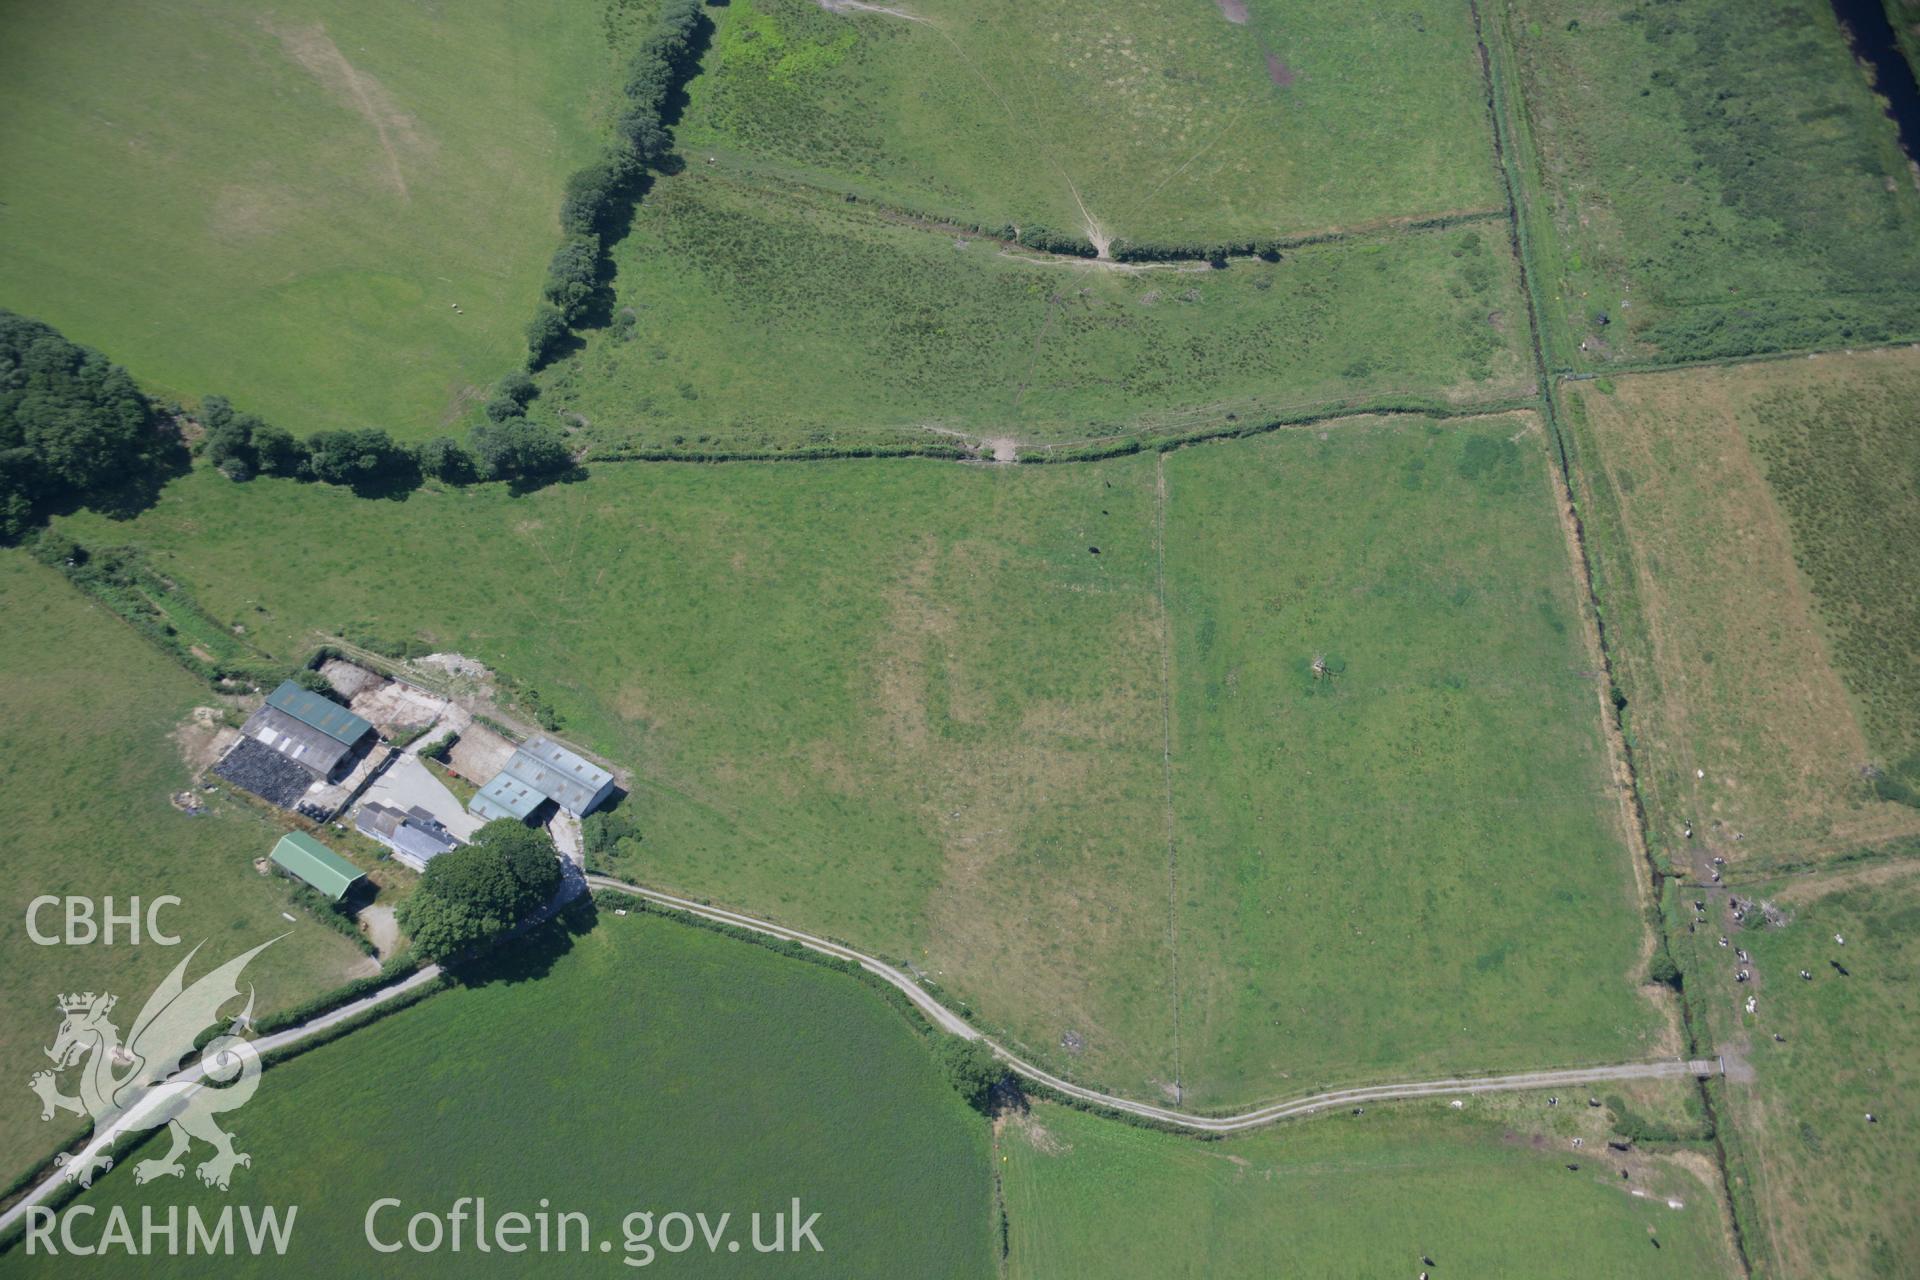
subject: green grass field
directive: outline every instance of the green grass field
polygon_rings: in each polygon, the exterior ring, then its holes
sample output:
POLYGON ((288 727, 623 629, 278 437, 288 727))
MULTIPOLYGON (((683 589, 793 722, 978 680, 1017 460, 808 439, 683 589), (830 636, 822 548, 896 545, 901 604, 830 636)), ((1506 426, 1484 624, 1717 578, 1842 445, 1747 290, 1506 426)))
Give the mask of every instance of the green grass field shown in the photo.
POLYGON ((293 431, 375 424, 412 440, 437 435, 525 352, 521 333, 537 299, 563 177, 592 152, 596 104, 613 90, 613 61, 598 4, 480 2, 447 9, 345 0, 307 0, 269 12, 230 0, 70 6, 35 1, 10 6, 0 24, 0 110, 10 123, 0 148, 0 301, 105 351, 160 393, 193 398, 215 391, 293 431))
POLYGON ((739 0, 716 11, 717 32, 679 135, 690 158, 767 170, 980 224, 1044 224, 1060 232, 1166 241, 1290 234, 1499 207, 1499 190, 1469 16, 1463 7, 1405 0, 1364 9, 1328 3, 1219 5, 1058 0, 1045 6, 922 0, 894 7, 912 15, 836 10, 798 0, 739 0))
POLYGON ((1703 1163, 1637 1157, 1635 1178, 1621 1180, 1593 1125, 1583 1151, 1572 1150, 1560 1130, 1588 1117, 1588 1107, 1548 1109, 1544 1096, 1470 1100, 1462 1113, 1439 1101, 1367 1109, 1365 1115, 1318 1118, 1209 1144, 1135 1129, 1048 1104, 1007 1126, 999 1140, 1009 1225, 1009 1276, 1034 1277, 1086 1274, 1121 1277, 1434 1275, 1558 1277, 1704 1277, 1738 1275, 1713 1189, 1695 1172, 1703 1163))
POLYGON ((1657 1020, 1632 990, 1641 968, 1633 879, 1600 731, 1599 700, 1565 540, 1553 512, 1543 434, 1528 416, 1460 426, 1348 427, 1278 436, 1244 449, 1200 448, 1168 458, 1167 591, 1176 630, 1174 811, 1180 887, 1182 1035, 1197 1046, 1188 1075, 1198 1097, 1232 1093, 1232 1081, 1285 1076, 1301 1086, 1350 1061, 1366 1076, 1465 1070, 1472 1062, 1582 1061, 1651 1055, 1657 1020), (1317 680, 1309 665, 1323 654, 1330 674, 1317 680))
MULTIPOLYGON (((152 1257, 138 1264, 139 1275, 370 1274, 392 1267, 416 1275, 623 1274, 623 1218, 634 1211, 732 1213, 731 1237, 750 1242, 750 1215, 786 1211, 794 1196, 821 1218, 814 1229, 823 1251, 763 1257, 744 1244, 739 1252, 658 1254, 653 1261, 677 1274, 989 1276, 993 1271, 987 1124, 958 1098, 900 1014, 850 978, 663 919, 609 914, 555 956, 552 935, 532 948, 540 971, 446 993, 264 1073, 257 1097, 228 1123, 253 1160, 224 1195, 186 1177, 133 1186, 129 1161, 98 1182, 86 1201, 127 1206, 193 1204, 210 1213, 229 1202, 299 1206, 294 1239, 286 1259, 234 1259, 210 1273, 206 1259, 152 1257), (593 1242, 611 1241, 612 1254, 486 1255, 473 1251, 382 1257, 366 1244, 362 1222, 373 1200, 395 1196, 405 1207, 377 1220, 383 1235, 399 1236, 411 1212, 445 1212, 460 1195, 485 1195, 490 1213, 576 1210, 590 1216, 593 1242)), ((64 1259, 38 1267, 15 1250, 12 1274, 71 1274, 64 1259)))
POLYGON ((1302 248, 1275 262, 1239 258, 1223 271, 1202 264, 1111 270, 1085 262, 1010 255, 998 242, 917 225, 788 184, 754 185, 694 172, 658 183, 641 207, 633 233, 614 250, 619 306, 634 318, 592 336, 583 354, 551 371, 538 411, 578 415, 594 448, 680 452, 813 450, 1004 437, 1040 442, 1216 430, 1309 407, 1413 399, 1426 403, 1510 399, 1531 389, 1517 274, 1503 228, 1488 222, 1302 248))
POLYGON ((565 716, 565 731, 634 772, 632 807, 646 839, 619 870, 910 958, 1039 1059, 1131 1094, 1161 1095, 1179 1075, 1192 1105, 1224 1105, 1304 1091, 1318 1081, 1644 1057, 1665 1043, 1657 1008, 1635 992, 1642 937, 1562 535, 1552 510, 1541 434, 1524 415, 1448 424, 1361 419, 1167 455, 1069 467, 979 468, 927 462, 601 466, 590 480, 514 499, 498 488, 432 492, 376 509, 319 487, 194 475, 133 525, 66 521, 80 540, 133 537, 221 619, 236 618, 271 652, 304 655, 321 627, 356 621, 466 652, 530 682, 565 716), (255 530, 276 528, 276 572, 260 574, 255 530), (1324 684, 1307 673, 1319 650, 1346 665, 1324 684), (1172 725, 1171 796, 1161 757, 1172 725), (1169 897, 1169 822, 1178 896, 1169 897))
POLYGON ((1920 530, 1911 406, 1920 398, 1920 357, 1898 351, 1630 377, 1570 386, 1567 413, 1581 457, 1581 502, 1616 648, 1654 838, 1673 858, 1698 849, 1753 868, 1825 858, 1920 831, 1920 804, 1880 798, 1920 789, 1920 697, 1911 657, 1920 626, 1912 592, 1920 530), (1887 775, 1877 793, 1869 766, 1887 775))
POLYGON ((1553 363, 1588 369, 1620 362, 1670 362, 1789 349, 1869 344, 1920 335, 1920 195, 1889 120, 1883 115, 1824 0, 1758 6, 1729 0, 1680 7, 1623 0, 1507 0, 1490 15, 1516 55, 1527 171, 1526 199, 1553 363))
MULTIPOLYGON (((120 995, 128 1019, 193 944, 207 944, 196 973, 272 936, 291 932, 250 967, 262 1015, 329 990, 370 967, 350 942, 291 905, 285 883, 257 875, 250 863, 268 852, 280 831, 250 808, 220 798, 201 816, 190 817, 170 806, 168 796, 189 784, 189 768, 170 737, 196 705, 215 702, 206 689, 109 613, 91 604, 55 573, 12 551, 0 559, 0 749, 8 763, 8 783, 0 795, 6 854, 0 875, 9 922, 0 973, 0 1054, 19 1094, 0 1110, 1 1181, 9 1180, 74 1136, 77 1120, 65 1115, 44 1123, 24 1086, 29 1075, 49 1065, 42 1053, 60 1025, 56 997, 73 991, 110 990, 120 995), (28 904, 39 895, 113 897, 120 912, 134 894, 148 902, 167 893, 183 899, 159 917, 181 946, 127 945, 124 932, 113 946, 35 946, 25 929, 28 904)), ((41 914, 41 932, 62 933, 61 910, 41 914)))
POLYGON ((1738 1142, 1733 1169, 1756 1209, 1750 1226, 1757 1276, 1890 1277, 1904 1274, 1920 1246, 1920 1229, 1911 1210, 1920 1192, 1920 1174, 1911 1158, 1915 1098, 1920 1096, 1920 1020, 1912 976, 1920 959, 1920 879, 1911 860, 1765 885, 1741 892, 1768 900, 1791 917, 1786 926, 1737 930, 1737 944, 1749 951, 1754 982, 1736 986, 1726 953, 1698 935, 1696 965, 1712 1030, 1722 1044, 1738 1044, 1751 1061, 1755 1081, 1724 1090, 1738 1142), (1754 1015, 1743 1012, 1749 994, 1759 1001, 1754 1015))

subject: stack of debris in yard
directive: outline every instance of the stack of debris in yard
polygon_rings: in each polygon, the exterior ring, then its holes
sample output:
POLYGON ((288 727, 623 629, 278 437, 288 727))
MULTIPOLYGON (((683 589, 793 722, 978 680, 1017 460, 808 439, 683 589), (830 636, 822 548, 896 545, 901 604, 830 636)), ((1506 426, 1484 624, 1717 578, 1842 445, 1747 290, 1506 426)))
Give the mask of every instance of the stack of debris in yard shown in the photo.
POLYGON ((357 715, 372 723, 383 736, 389 738, 435 725, 450 708, 449 700, 403 680, 393 679, 343 659, 334 658, 322 663, 319 672, 357 715))
POLYGON ((314 775, 302 766, 256 739, 243 737, 212 770, 215 775, 283 809, 295 810, 315 782, 314 775))

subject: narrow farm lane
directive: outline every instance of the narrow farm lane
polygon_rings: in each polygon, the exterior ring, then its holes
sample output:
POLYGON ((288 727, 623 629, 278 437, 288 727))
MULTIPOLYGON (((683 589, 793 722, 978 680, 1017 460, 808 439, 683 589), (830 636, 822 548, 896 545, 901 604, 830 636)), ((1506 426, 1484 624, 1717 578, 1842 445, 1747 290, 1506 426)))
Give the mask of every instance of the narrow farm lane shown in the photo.
POLYGON ((1269 1104, 1233 1115, 1210 1116, 1172 1109, 1108 1094, 1066 1081, 1014 1055, 930 995, 908 975, 878 959, 829 940, 732 911, 598 875, 587 876, 590 886, 621 892, 702 918, 794 943, 855 964, 901 991, 936 1027, 962 1038, 981 1041, 1017 1075, 1079 1101, 1196 1132, 1233 1133, 1337 1107, 1407 1098, 1562 1087, 1620 1080, 1718 1075, 1722 1071, 1718 1060, 1666 1059, 1632 1063, 1354 1087, 1269 1104))
MULTIPOLYGON (((541 920, 587 887, 612 890, 694 916, 798 944, 857 965, 898 989, 939 1029, 965 1039, 981 1041, 1018 1076, 1076 1100, 1193 1132, 1230 1134, 1321 1111, 1378 1101, 1586 1085, 1619 1080, 1721 1075, 1719 1060, 1665 1060, 1347 1088, 1274 1103, 1235 1114, 1209 1117, 1115 1096, 1069 1082, 1017 1057, 928 994, 913 978, 883 961, 827 939, 733 911, 599 875, 580 876, 576 864, 568 863, 571 873, 557 899, 538 915, 541 920)), ((262 1059, 279 1049, 304 1041, 439 978, 440 966, 428 965, 404 979, 308 1021, 250 1042, 262 1059)), ((30 1208, 51 1196, 67 1178, 66 1167, 54 1170, 0 1214, 0 1235, 4 1235, 30 1208)), ((80 1155, 104 1154, 113 1144, 117 1134, 95 1134, 80 1155)), ((198 1063, 173 1079, 194 1083, 205 1077, 198 1063)))

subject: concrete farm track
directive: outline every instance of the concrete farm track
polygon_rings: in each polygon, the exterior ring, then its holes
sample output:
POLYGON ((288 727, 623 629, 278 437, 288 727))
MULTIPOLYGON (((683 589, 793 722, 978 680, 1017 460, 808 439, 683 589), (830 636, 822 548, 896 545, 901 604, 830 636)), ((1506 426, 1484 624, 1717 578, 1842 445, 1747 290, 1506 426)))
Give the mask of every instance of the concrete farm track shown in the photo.
POLYGON ((1717 1075, 1721 1070, 1718 1061, 1669 1059, 1598 1066, 1353 1087, 1267 1104, 1235 1114, 1213 1116, 1187 1112, 1108 1094, 1066 1081, 1016 1056, 934 998, 906 973, 876 958, 821 937, 721 908, 603 876, 587 876, 591 886, 616 891, 706 920, 793 943, 857 965, 902 992, 935 1027, 965 1039, 982 1041, 1014 1074, 1079 1102, 1196 1133, 1230 1134, 1329 1109, 1376 1101, 1594 1084, 1617 1080, 1717 1075))
MULTIPOLYGON (((799 945, 858 966, 900 991, 937 1029, 984 1044, 1016 1075, 1065 1097, 1101 1109, 1200 1134, 1227 1135, 1334 1108, 1393 1100, 1596 1084, 1619 1080, 1721 1075, 1719 1061, 1669 1059, 1516 1073, 1351 1087, 1270 1103, 1242 1112, 1217 1116, 1186 1112, 1109 1094, 1067 1081, 1013 1054, 934 998, 907 974, 879 959, 823 937, 683 897, 599 875, 587 875, 586 886, 623 893, 686 915, 799 945)), ((440 967, 432 964, 398 982, 300 1024, 252 1041, 262 1057, 311 1039, 439 978, 440 967)), ((68 1178, 64 1166, 48 1174, 0 1214, 0 1238, 12 1232, 31 1208, 53 1196, 68 1178)), ((112 1144, 112 1136, 95 1134, 80 1151, 88 1156, 112 1144)), ((205 1076, 198 1063, 175 1078, 192 1082, 205 1076)), ((578 894, 580 881, 575 879, 562 901, 578 894)))

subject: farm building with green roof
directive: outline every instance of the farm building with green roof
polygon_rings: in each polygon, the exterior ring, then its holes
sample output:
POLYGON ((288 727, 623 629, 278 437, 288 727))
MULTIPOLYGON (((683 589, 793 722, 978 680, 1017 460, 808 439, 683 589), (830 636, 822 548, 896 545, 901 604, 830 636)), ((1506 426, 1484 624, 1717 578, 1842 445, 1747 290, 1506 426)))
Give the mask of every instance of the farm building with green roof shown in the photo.
POLYGON ((325 696, 302 687, 291 680, 285 680, 267 696, 266 704, 315 729, 349 748, 373 728, 369 722, 325 696))
POLYGON ((373 725, 344 707, 289 680, 281 683, 242 727, 243 742, 236 748, 234 764, 221 775, 283 807, 293 808, 304 789, 278 785, 274 773, 286 773, 268 752, 300 766, 319 781, 326 782, 346 763, 358 759, 359 747, 373 735, 373 725))
POLYGON ((338 903, 362 876, 361 872, 349 862, 304 832, 289 832, 281 837, 270 855, 271 863, 338 903))

